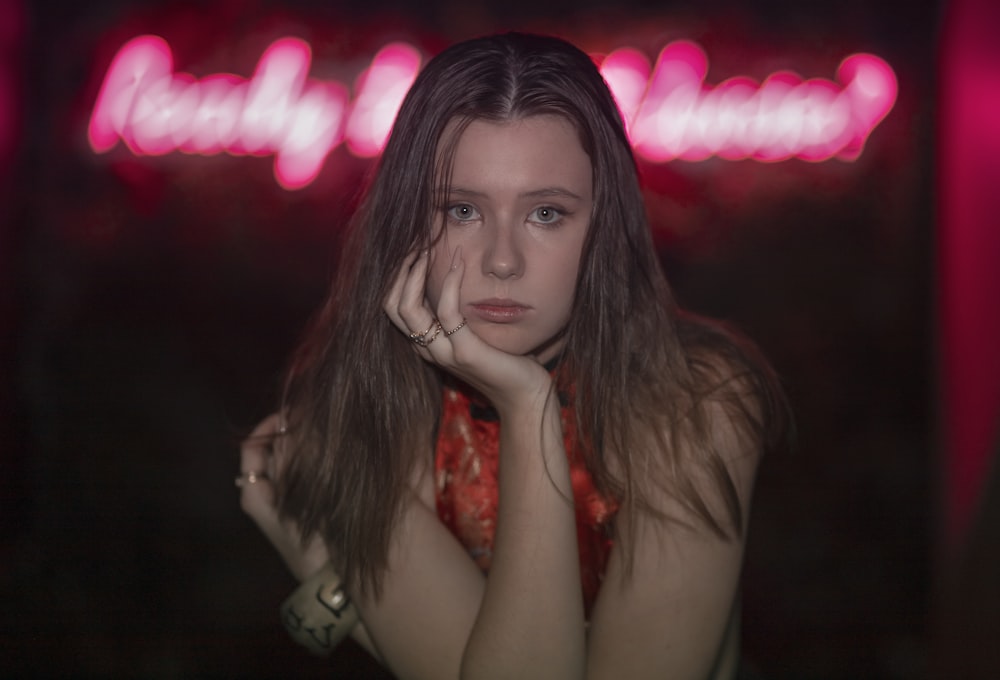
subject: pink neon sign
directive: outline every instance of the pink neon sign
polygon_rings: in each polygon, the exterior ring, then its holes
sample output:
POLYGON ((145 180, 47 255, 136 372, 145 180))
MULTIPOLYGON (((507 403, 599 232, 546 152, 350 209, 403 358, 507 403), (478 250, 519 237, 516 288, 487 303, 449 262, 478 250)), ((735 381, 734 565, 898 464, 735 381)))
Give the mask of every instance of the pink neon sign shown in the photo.
POLYGON ((774 161, 797 157, 813 162, 835 157, 849 161, 858 157, 869 134, 891 109, 898 89, 893 71, 883 60, 868 54, 854 54, 843 61, 837 72, 841 85, 822 79, 804 80, 792 72, 774 73, 760 85, 747 77, 734 77, 710 89, 704 83, 708 63, 704 52, 694 43, 679 40, 664 47, 652 72, 644 56, 628 48, 612 52, 602 63, 602 71, 629 125, 630 138, 637 154, 657 163, 675 158, 696 161, 715 155, 727 159, 751 158, 762 161, 774 161))
POLYGON ((136 155, 161 154, 176 150, 209 155, 225 151, 234 154, 275 155, 275 177, 287 189, 302 188, 314 179, 329 152, 341 142, 346 129, 350 150, 361 158, 378 154, 384 144, 396 113, 419 68, 420 55, 408 45, 392 44, 382 49, 359 79, 359 92, 352 108, 345 85, 335 82, 321 82, 307 79, 311 58, 309 45, 299 39, 287 38, 275 42, 265 51, 250 81, 228 74, 211 75, 199 80, 185 73, 173 73, 173 57, 167 43, 156 36, 141 36, 130 41, 118 51, 105 77, 90 120, 88 134, 92 148, 99 153, 112 149, 120 138, 136 155))
MULTIPOLYGON (((275 176, 282 186, 294 190, 312 182, 329 153, 342 142, 358 157, 375 156, 383 147, 399 107, 420 68, 420 54, 411 46, 399 42, 381 49, 357 80, 353 102, 345 84, 308 79, 311 51, 304 41, 287 37, 272 44, 263 55, 249 81, 230 74, 209 75, 199 80, 188 74, 174 73, 171 49, 160 37, 142 36, 125 43, 112 61, 96 101, 88 131, 92 149, 103 154, 122 140, 134 154, 152 155, 170 152, 275 155, 275 176)), ((656 163, 672 159, 699 160, 711 157, 773 161, 795 157, 815 161, 836 157, 848 161, 858 157, 868 136, 894 104, 897 88, 895 76, 885 61, 866 53, 847 57, 837 71, 840 84, 820 79, 804 80, 790 72, 775 73, 760 84, 744 77, 734 77, 712 88, 704 84, 708 58, 696 44, 680 40, 664 47, 653 69, 642 54, 627 47, 610 53, 600 67, 627 121, 630 137, 637 154, 656 163)))

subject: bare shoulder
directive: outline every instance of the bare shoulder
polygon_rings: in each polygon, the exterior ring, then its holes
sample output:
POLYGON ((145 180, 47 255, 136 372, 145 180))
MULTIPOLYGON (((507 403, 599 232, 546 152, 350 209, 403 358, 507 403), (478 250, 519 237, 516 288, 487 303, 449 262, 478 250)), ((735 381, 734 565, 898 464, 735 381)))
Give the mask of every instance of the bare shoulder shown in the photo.
POLYGON ((713 442, 727 460, 736 460, 747 456, 756 457, 782 444, 790 423, 788 404, 776 373, 755 344, 742 334, 723 324, 694 317, 683 322, 681 336, 689 372, 689 385, 694 413, 710 430, 713 442))
POLYGON ((732 679, 738 657, 738 597, 746 521, 759 457, 756 448, 746 442, 728 409, 713 399, 703 403, 714 453, 706 454, 702 446, 685 441, 688 457, 671 485, 644 483, 647 499, 654 511, 625 504, 616 518, 616 541, 611 552, 607 572, 593 612, 588 649, 588 678, 627 678, 732 679))
POLYGON ((755 464, 764 452, 767 426, 766 407, 767 395, 752 370, 723 354, 702 352, 692 363, 694 386, 687 422, 678 423, 682 436, 682 446, 690 447, 693 459, 703 459, 716 455, 728 466, 740 467, 755 464))
POLYGON ((745 530, 758 466, 765 455, 784 446, 790 417, 783 390, 773 369, 753 343, 733 330, 714 322, 698 320, 688 332, 684 349, 689 373, 687 379, 688 409, 684 416, 668 426, 674 428, 674 467, 682 477, 680 486, 691 490, 690 496, 700 495, 702 500, 685 506, 690 510, 706 509, 710 527, 713 518, 726 519, 728 526, 714 526, 719 534, 742 535, 745 530))
POLYGON ((765 364, 757 365, 755 357, 733 344, 725 334, 686 347, 689 374, 683 384, 688 394, 660 433, 659 444, 637 478, 648 507, 625 503, 616 520, 616 538, 605 579, 593 613, 588 652, 589 677, 672 678, 733 678, 738 651, 738 597, 746 524, 757 468, 773 430, 771 401, 779 398, 765 364))

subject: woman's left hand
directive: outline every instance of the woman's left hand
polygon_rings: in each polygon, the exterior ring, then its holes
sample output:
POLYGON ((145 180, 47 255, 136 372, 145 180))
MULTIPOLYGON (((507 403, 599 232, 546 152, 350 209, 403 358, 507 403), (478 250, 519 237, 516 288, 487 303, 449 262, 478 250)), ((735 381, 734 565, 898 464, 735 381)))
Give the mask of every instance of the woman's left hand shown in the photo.
POLYGON ((242 443, 240 455, 240 476, 236 480, 241 489, 240 504, 245 513, 250 516, 277 551, 297 580, 302 581, 320 569, 328 560, 329 556, 326 545, 318 536, 313 536, 308 544, 303 545, 301 533, 295 523, 281 518, 276 507, 275 482, 283 467, 281 458, 283 435, 281 414, 275 413, 262 420, 242 443))
POLYGON ((466 382, 485 395, 502 414, 508 408, 544 403, 553 382, 548 373, 534 358, 514 355, 492 347, 473 332, 460 310, 460 290, 465 267, 459 246, 453 253, 450 269, 443 280, 441 295, 436 310, 432 309, 425 294, 430 255, 428 249, 409 254, 398 273, 384 304, 384 310, 397 328, 414 341, 414 348, 423 359, 438 366, 466 382))

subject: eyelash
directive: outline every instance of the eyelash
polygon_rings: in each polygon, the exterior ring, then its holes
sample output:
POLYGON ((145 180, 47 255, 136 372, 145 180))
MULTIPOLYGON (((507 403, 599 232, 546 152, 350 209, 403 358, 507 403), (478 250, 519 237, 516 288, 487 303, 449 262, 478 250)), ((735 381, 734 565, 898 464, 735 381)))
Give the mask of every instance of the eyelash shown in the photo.
POLYGON ((534 215, 542 211, 549 211, 553 213, 554 217, 551 221, 546 221, 532 220, 536 223, 544 227, 554 227, 560 224, 570 213, 557 207, 549 205, 545 205, 537 208, 530 213, 530 215, 534 215))
POLYGON ((476 217, 464 218, 459 217, 454 214, 456 210, 468 208, 476 216, 478 216, 478 210, 469 204, 465 203, 460 203, 447 206, 445 209, 446 216, 449 222, 460 224, 463 224, 472 221, 476 217))
MULTIPOLYGON (((557 226, 567 217, 571 215, 570 212, 558 207, 551 205, 544 205, 532 210, 529 214, 529 221, 542 227, 547 228, 551 228, 557 226), (547 221, 536 219, 531 219, 532 214, 533 216, 542 211, 550 211, 554 217, 551 221, 547 221)), ((479 214, 478 209, 467 203, 457 203, 446 206, 445 211, 446 216, 449 222, 457 224, 465 224, 478 218, 479 214), (467 209, 471 212, 473 216, 467 218, 463 218, 456 215, 454 212, 461 209, 467 209)))

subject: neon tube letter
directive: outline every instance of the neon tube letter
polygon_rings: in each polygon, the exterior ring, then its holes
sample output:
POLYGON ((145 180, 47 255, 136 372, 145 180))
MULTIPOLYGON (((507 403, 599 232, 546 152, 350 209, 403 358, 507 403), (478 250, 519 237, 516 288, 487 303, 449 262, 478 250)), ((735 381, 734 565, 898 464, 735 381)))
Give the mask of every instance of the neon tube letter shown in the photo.
POLYGON ((734 77, 712 88, 704 84, 708 63, 704 52, 694 43, 679 40, 666 46, 661 52, 642 96, 636 94, 636 80, 650 73, 648 62, 632 50, 619 50, 607 56, 601 68, 628 123, 632 143, 638 155, 658 163, 673 159, 702 160, 713 155, 728 159, 752 158, 761 161, 775 161, 795 157, 815 162, 835 157, 845 160, 856 160, 871 132, 893 106, 897 90, 895 75, 885 62, 873 55, 857 54, 846 58, 837 71, 841 86, 824 79, 804 80, 792 72, 775 73, 759 85, 747 77, 734 77))
POLYGON ((346 89, 338 83, 307 82, 311 51, 305 42, 288 38, 273 43, 263 54, 252 79, 247 81, 226 73, 209 76, 199 81, 187 74, 173 74, 173 61, 169 46, 157 36, 143 36, 126 43, 115 57, 102 86, 87 130, 92 148, 97 152, 109 151, 120 138, 136 154, 162 154, 177 149, 191 153, 214 154, 224 150, 234 154, 275 155, 275 177, 285 188, 299 188, 314 179, 330 150, 338 144, 348 99, 346 89))

